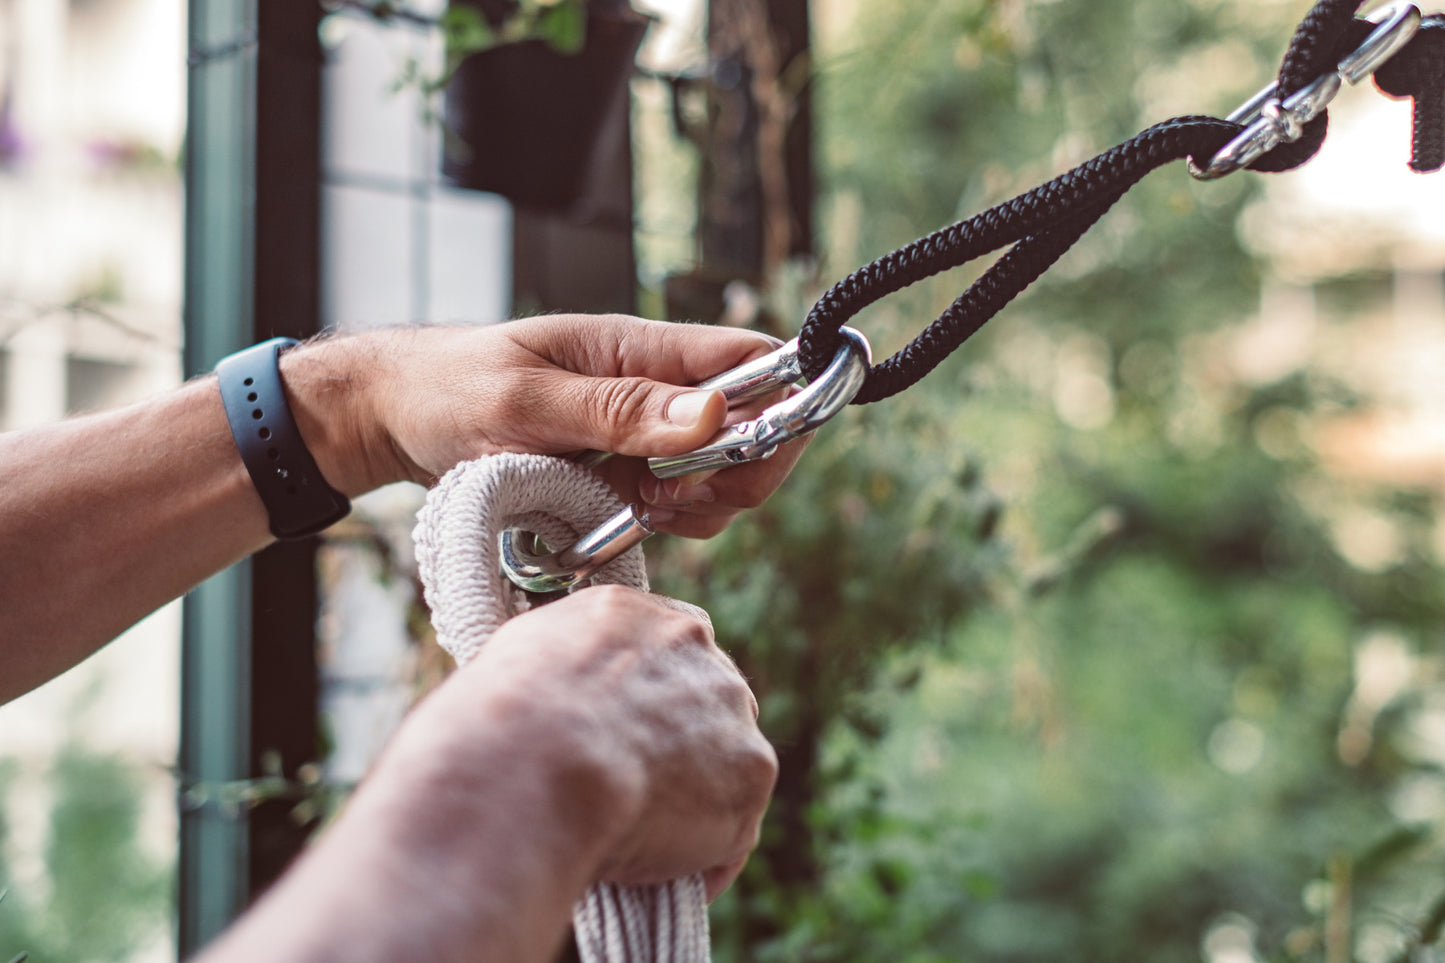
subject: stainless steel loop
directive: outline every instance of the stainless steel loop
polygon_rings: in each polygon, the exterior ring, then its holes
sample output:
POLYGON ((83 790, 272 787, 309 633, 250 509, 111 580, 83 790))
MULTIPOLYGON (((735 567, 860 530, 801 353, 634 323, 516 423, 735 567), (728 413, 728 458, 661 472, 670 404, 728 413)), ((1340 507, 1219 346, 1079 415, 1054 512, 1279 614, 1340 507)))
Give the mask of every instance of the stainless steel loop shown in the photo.
MULTIPOLYGON (((674 477, 769 457, 782 444, 812 432, 836 414, 852 400, 866 379, 871 361, 871 349, 863 334, 846 327, 840 331, 845 341, 824 373, 800 391, 767 409, 760 417, 727 430, 706 447, 681 456, 649 459, 649 466, 658 477, 674 477)), ((534 533, 515 528, 503 531, 499 538, 501 568, 509 580, 529 592, 552 593, 570 588, 648 537, 653 530, 646 512, 631 505, 567 549, 549 552, 534 533)), ((802 376, 796 338, 772 352, 701 383, 697 388, 723 391, 731 408, 800 382, 802 376)), ((590 467, 602 463, 608 454, 588 451, 580 461, 590 467)))
POLYGON ((558 552, 547 551, 536 534, 515 528, 504 530, 499 537, 500 561, 504 574, 515 584, 529 592, 546 593, 562 591, 591 575, 653 533, 648 516, 630 505, 564 551, 558 552))
MULTIPOLYGON (((735 464, 770 457, 781 445, 810 433, 822 425, 850 402, 866 380, 871 363, 871 348, 865 337, 854 329, 843 327, 840 331, 843 342, 825 372, 800 392, 767 409, 760 417, 725 430, 707 446, 681 455, 649 458, 649 469, 659 478, 669 478, 728 467, 735 464)), ((796 355, 796 341, 790 343, 796 355)))
MULTIPOLYGON (((772 352, 742 364, 695 386, 699 390, 722 390, 730 409, 784 387, 795 384, 803 377, 796 338, 781 345, 772 352)), ((589 450, 574 456, 573 460, 584 467, 593 468, 613 457, 613 453, 589 450)))
POLYGON ((1323 75, 1282 101, 1277 96, 1278 82, 1262 89, 1228 116, 1229 121, 1246 126, 1245 130, 1218 151, 1207 165, 1201 168, 1191 160, 1189 166, 1190 174, 1199 180, 1214 180, 1246 167, 1280 145, 1297 141, 1306 125, 1326 109, 1346 81, 1353 85, 1370 76, 1406 45, 1417 33, 1421 24, 1421 11, 1413 3, 1398 0, 1370 14, 1368 20, 1378 25, 1360 46, 1337 64, 1335 71, 1323 75))

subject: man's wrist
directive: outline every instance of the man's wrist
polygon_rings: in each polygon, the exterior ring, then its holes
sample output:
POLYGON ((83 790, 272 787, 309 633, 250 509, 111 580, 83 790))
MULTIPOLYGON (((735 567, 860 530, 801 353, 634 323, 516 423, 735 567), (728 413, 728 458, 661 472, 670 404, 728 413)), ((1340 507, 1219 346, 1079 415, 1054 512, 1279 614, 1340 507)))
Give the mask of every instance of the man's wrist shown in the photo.
POLYGON ((408 718, 333 830, 339 847, 370 849, 372 863, 387 880, 392 905, 427 904, 428 959, 472 959, 480 946, 496 959, 550 959, 560 944, 573 904, 603 870, 606 855, 627 830, 637 808, 625 790, 626 780, 608 769, 595 749, 563 737, 497 697, 503 687, 487 685, 435 694, 408 718), (463 716, 447 709, 449 695, 484 701, 489 710, 480 726, 475 709, 463 716))
POLYGON ((281 381, 299 430, 322 473, 335 488, 351 499, 400 478, 394 470, 388 471, 388 460, 380 455, 389 452, 377 414, 372 406, 371 388, 378 374, 368 366, 377 362, 361 349, 364 337, 344 337, 305 343, 281 355, 281 381))
POLYGON ((337 821, 274 889, 206 957, 207 963, 255 959, 365 963, 407 959, 454 963, 480 958, 525 961, 553 959, 562 943, 572 906, 594 877, 612 834, 592 832, 567 810, 580 810, 586 799, 571 799, 568 783, 548 761, 532 758, 526 731, 504 724, 451 733, 444 717, 425 720, 425 706, 409 718, 337 821), (472 743, 465 757, 454 754, 467 739, 472 743))
POLYGON ((481 681, 456 679, 433 694, 410 715, 377 767, 389 786, 409 785, 426 795, 449 788, 457 806, 475 806, 475 812, 454 814, 459 818, 478 818, 500 805, 528 811, 527 819, 547 826, 572 865, 590 882, 614 844, 626 834, 643 807, 645 791, 638 762, 621 752, 621 741, 600 731, 584 709, 537 702, 502 668, 481 681), (478 724, 477 703, 484 705, 484 724, 478 724))
POLYGON ((315 534, 345 516, 351 508, 348 499, 329 485, 300 433, 280 378, 280 353, 298 343, 292 338, 275 338, 225 357, 214 369, 220 396, 236 449, 267 512, 270 530, 277 539, 300 538, 315 534))
POLYGON ((515 670, 496 644, 459 670, 410 715, 397 741, 402 750, 389 755, 451 783, 470 778, 476 798, 507 790, 508 773, 527 778, 524 789, 545 807, 537 815, 550 823, 591 882, 613 849, 632 829, 647 802, 646 772, 625 733, 603 722, 597 706, 581 693, 547 684, 528 668, 515 670), (403 748, 415 737, 415 752, 403 748), (594 861, 577 859, 591 853, 594 861))

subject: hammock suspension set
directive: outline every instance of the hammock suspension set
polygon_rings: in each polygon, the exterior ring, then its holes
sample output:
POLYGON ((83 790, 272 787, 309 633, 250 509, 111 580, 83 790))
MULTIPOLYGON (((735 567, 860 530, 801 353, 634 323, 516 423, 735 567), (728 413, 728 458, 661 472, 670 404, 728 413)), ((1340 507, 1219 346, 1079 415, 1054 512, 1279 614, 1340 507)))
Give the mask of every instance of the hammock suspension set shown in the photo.
MULTIPOLYGON (((1172 160, 1186 159, 1191 176, 1213 181, 1244 168, 1275 173, 1300 167, 1317 153, 1327 134, 1327 108, 1343 86, 1372 78, 1383 93, 1414 100, 1411 170, 1428 174, 1445 166, 1445 15, 1422 16, 1415 4, 1398 0, 1362 19, 1355 16, 1363 0, 1319 0, 1297 28, 1277 78, 1223 119, 1190 115, 1165 121, 1038 187, 887 254, 841 280, 814 304, 797 338, 768 355, 700 384, 698 388, 722 390, 732 407, 805 380, 808 387, 767 409, 760 417, 728 429, 702 449, 680 456, 648 459, 655 476, 669 478, 769 457, 780 445, 815 430, 846 406, 882 400, 915 384, 1053 264, 1144 175, 1172 160), (867 338, 844 323, 882 297, 1010 244, 1014 245, 924 331, 890 358, 874 367, 867 338)), ((630 505, 565 549, 550 552, 534 532, 512 527, 501 534, 501 565, 509 580, 533 593, 560 592, 572 587, 652 534, 646 511, 630 505)), ((589 452, 579 460, 588 467, 610 456, 589 452)))
MULTIPOLYGON (((1278 172, 1298 167, 1315 155, 1327 135, 1327 106, 1342 87, 1372 77, 1383 93, 1415 100, 1411 169, 1425 174, 1445 167, 1445 15, 1423 16, 1411 2, 1393 2, 1365 20, 1355 16, 1363 0, 1318 0, 1295 31, 1277 80, 1224 119, 1190 115, 1164 121, 1036 188, 886 254, 840 281, 813 305, 796 340, 697 386, 722 391, 732 408, 805 383, 759 416, 725 430, 701 450, 647 462, 657 477, 677 477, 767 458, 785 443, 811 433, 847 406, 883 400, 915 384, 1051 266, 1141 178, 1167 162, 1186 159, 1195 178, 1211 181, 1243 168, 1278 172), (875 366, 866 337, 844 324, 865 308, 894 291, 1007 246, 1008 250, 933 322, 897 353, 875 366)), ((415 532, 419 568, 439 643, 462 662, 472 658, 500 624, 547 597, 581 584, 615 582, 646 591, 647 580, 638 544, 653 532, 645 509, 623 505, 591 468, 610 455, 591 451, 572 460, 529 455, 497 455, 458 465, 429 493, 415 532)), ((705 963, 709 955, 704 885, 698 876, 653 887, 595 886, 573 911, 582 963, 705 963)))

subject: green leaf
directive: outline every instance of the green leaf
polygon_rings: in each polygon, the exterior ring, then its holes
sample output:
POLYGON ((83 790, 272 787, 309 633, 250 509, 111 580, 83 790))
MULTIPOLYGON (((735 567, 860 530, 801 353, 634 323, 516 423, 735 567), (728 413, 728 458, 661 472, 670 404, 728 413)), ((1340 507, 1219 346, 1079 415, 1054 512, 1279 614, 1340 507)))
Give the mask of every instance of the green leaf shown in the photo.
POLYGON ((28 953, 22 952, 10 960, 9 963, 24 963, 28 958, 28 953))
POLYGON ((441 19, 448 59, 456 60, 468 54, 490 48, 498 42, 496 33, 478 9, 453 5, 448 7, 441 19))
POLYGON ((913 869, 902 860, 879 860, 873 865, 871 874, 876 885, 891 898, 896 898, 907 888, 914 876, 913 869))
POLYGON ((561 54, 574 55, 581 51, 585 43, 587 14, 584 4, 573 0, 566 0, 542 11, 537 22, 537 35, 552 49, 561 54))
POLYGON ((1408 856, 1419 846, 1430 838, 1431 830, 1429 826, 1407 826, 1399 827, 1371 846, 1356 860, 1355 873, 1358 877, 1365 878, 1373 877, 1408 856))

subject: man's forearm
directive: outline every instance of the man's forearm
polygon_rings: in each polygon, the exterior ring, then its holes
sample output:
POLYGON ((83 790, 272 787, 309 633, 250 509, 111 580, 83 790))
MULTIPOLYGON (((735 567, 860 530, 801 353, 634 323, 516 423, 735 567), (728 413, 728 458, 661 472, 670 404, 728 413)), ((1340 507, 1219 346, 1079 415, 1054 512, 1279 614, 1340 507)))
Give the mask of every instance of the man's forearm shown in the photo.
POLYGON ((607 772, 547 735, 548 727, 510 714, 483 690, 467 696, 490 710, 460 733, 438 732, 436 714, 404 729, 338 821, 258 905, 209 949, 200 963, 229 963, 262 959, 283 963, 379 963, 401 960, 453 963, 494 960, 509 963, 543 963, 554 958, 564 937, 572 907, 598 869, 605 850, 636 806, 623 800, 607 772), (448 744, 466 741, 466 764, 450 765, 448 744))
POLYGON ((260 959, 281 963, 388 963, 392 961, 544 963, 556 956, 575 900, 592 880, 645 884, 715 870, 718 887, 732 880, 752 846, 776 776, 776 756, 756 726, 756 704, 734 664, 715 648, 709 625, 629 589, 605 586, 586 589, 511 620, 411 713, 338 821, 278 884, 204 955, 202 963, 232 963, 260 959))
POLYGON ((220 569, 269 542, 267 515, 235 450, 214 379, 205 379, 141 404, 40 429, 0 435, 0 702, 15 697, 81 660, 136 621, 220 569))
MULTIPOLYGON (((633 455, 608 462, 599 471, 624 500, 650 504, 663 530, 695 536, 715 535, 742 507, 760 503, 781 481, 799 450, 723 473, 702 491, 667 490, 641 467, 640 456, 688 451, 715 435, 728 411, 720 393, 681 389, 760 352, 769 344, 750 332, 645 322, 634 318, 561 316, 492 327, 393 329, 308 343, 280 356, 281 379, 297 428, 326 482, 349 498, 399 479, 430 483, 463 460, 504 451, 558 454, 589 448, 633 455)), ((267 513, 235 448, 216 381, 208 378, 128 409, 0 436, 0 702, 14 697, 80 661, 144 615, 270 541, 267 513)))

